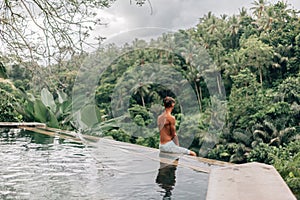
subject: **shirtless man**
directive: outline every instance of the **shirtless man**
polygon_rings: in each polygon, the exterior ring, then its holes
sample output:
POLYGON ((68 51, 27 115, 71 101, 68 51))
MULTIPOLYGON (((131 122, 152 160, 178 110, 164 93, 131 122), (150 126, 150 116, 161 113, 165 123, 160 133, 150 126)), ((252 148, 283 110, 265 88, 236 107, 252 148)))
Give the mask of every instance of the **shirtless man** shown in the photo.
POLYGON ((181 153, 189 155, 196 156, 196 153, 192 151, 182 147, 179 147, 179 143, 177 134, 176 133, 175 125, 176 121, 175 117, 171 115, 172 110, 174 109, 175 101, 174 99, 170 97, 166 97, 163 101, 165 109, 165 111, 160 115, 158 117, 157 121, 158 127, 160 131, 160 141, 159 148, 161 152, 176 153, 181 153))

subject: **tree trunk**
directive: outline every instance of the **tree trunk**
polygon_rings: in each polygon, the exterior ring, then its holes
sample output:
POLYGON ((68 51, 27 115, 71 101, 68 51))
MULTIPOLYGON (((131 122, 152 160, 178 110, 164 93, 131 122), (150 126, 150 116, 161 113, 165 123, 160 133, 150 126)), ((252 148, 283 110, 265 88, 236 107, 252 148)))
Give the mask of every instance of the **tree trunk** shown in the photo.
POLYGON ((144 98, 142 94, 140 94, 142 102, 143 107, 145 107, 145 105, 144 98))
POLYGON ((221 80, 221 77, 220 76, 222 75, 218 74, 217 79, 217 81, 218 91, 221 96, 222 93, 221 86, 221 82, 220 84, 221 80))
POLYGON ((198 88, 197 83, 198 82, 194 81, 195 88, 198 102, 200 110, 201 113, 202 111, 202 107, 201 103, 202 99, 202 95, 201 88, 198 88))
POLYGON ((263 79, 262 74, 262 70, 260 66, 259 70, 260 78, 260 83, 262 86, 263 79))

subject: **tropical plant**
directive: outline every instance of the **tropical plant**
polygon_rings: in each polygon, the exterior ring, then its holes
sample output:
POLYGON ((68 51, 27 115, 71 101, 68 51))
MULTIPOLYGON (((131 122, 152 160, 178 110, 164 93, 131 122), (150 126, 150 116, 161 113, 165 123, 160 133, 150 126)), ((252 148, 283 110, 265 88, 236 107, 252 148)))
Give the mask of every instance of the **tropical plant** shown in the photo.
POLYGON ((149 88, 151 87, 149 83, 146 83, 146 84, 142 82, 139 82, 139 83, 135 85, 132 89, 133 92, 131 92, 135 95, 138 94, 141 100, 143 108, 144 106, 145 108, 145 105, 146 107, 144 98, 149 92, 149 88))
POLYGON ((243 68, 248 67, 252 70, 252 68, 257 69, 259 76, 259 81, 261 85, 263 82, 263 75, 266 68, 270 65, 272 65, 273 54, 273 50, 274 51, 272 47, 262 42, 254 35, 244 40, 243 38, 241 41, 241 48, 239 51, 239 55, 241 58, 241 63, 240 63, 243 68))
POLYGON ((0 88, 0 92, 1 96, 0 101, 0 113, 1 113, 0 117, 0 121, 3 122, 16 122, 23 120, 23 116, 19 113, 17 111, 16 107, 18 107, 20 102, 19 101, 17 95, 14 94, 0 88))
POLYGON ((35 121, 45 123, 50 127, 59 128, 65 128, 70 129, 70 121, 72 120, 71 107, 71 101, 67 99, 67 95, 61 91, 57 91, 57 98, 55 101, 52 94, 45 88, 41 92, 41 97, 35 97, 31 94, 23 93, 23 106, 19 106, 16 110, 23 115, 25 121, 35 121))
POLYGON ((232 123, 231 127, 232 129, 241 128, 246 129, 252 123, 256 123, 255 118, 253 120, 253 116, 258 109, 264 106, 262 91, 256 79, 249 69, 245 68, 247 69, 241 70, 239 74, 235 76, 231 76, 233 81, 233 85, 231 91, 228 104, 228 123, 232 123))
POLYGON ((263 142, 269 144, 269 145, 278 146, 288 143, 291 141, 295 140, 296 131, 296 127, 289 127, 285 128, 282 130, 278 130, 273 123, 269 122, 265 120, 261 126, 257 125, 257 124, 253 127, 259 127, 253 131, 253 137, 254 141, 252 142, 252 146, 254 146, 258 144, 256 143, 263 142))
POLYGON ((136 125, 142 126, 146 126, 152 122, 153 118, 152 114, 148 111, 146 107, 135 104, 136 105, 131 106, 128 110, 132 119, 134 119, 134 122, 138 124, 136 125))
POLYGON ((243 144, 229 143, 227 144, 220 144, 215 147, 217 148, 215 148, 209 152, 207 157, 213 159, 221 160, 223 161, 237 163, 244 163, 246 160, 245 152, 246 153, 245 147, 243 144))
POLYGON ((7 78, 7 73, 6 69, 3 64, 4 63, 0 62, 0 78, 7 78))

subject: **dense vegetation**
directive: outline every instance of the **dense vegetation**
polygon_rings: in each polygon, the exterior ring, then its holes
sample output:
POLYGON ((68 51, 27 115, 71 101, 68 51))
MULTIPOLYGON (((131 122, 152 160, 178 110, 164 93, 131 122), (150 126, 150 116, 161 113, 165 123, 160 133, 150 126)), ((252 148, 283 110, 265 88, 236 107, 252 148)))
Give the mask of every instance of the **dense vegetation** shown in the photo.
POLYGON ((173 112, 178 120, 177 127, 185 131, 181 138, 183 142, 192 135, 190 148, 209 158, 238 163, 256 161, 274 165, 294 192, 299 198, 300 184, 300 72, 300 20, 296 10, 290 9, 283 1, 272 5, 259 1, 254 3, 250 14, 243 8, 238 15, 217 17, 210 13, 202 17, 198 25, 187 30, 180 30, 175 33, 167 33, 156 39, 149 42, 137 39, 121 47, 112 44, 99 48, 91 60, 90 54, 73 55, 70 60, 38 70, 29 70, 37 63, 26 62, 14 64, 7 57, 1 56, 0 75, 0 99, 1 121, 33 121, 46 122, 49 126, 67 129, 79 129, 85 133, 112 137, 117 140, 153 147, 158 147, 159 136, 155 126, 156 116, 162 111, 161 100, 166 94, 184 102, 187 90, 182 90, 183 95, 167 84, 171 81, 175 82, 179 73, 187 80, 196 97, 196 101, 186 101, 185 110, 187 117, 179 103, 173 112), (75 81, 79 67, 91 65, 94 71, 86 79, 98 79, 93 95, 86 93, 86 83, 75 81), (162 76, 159 84, 155 78, 151 79, 152 74, 162 76), (98 58, 107 58, 105 62, 93 63, 98 58), (165 66, 170 67, 167 74, 160 70, 165 66), (101 78, 96 75, 102 71, 101 78), (102 66, 108 62, 109 66, 102 66))

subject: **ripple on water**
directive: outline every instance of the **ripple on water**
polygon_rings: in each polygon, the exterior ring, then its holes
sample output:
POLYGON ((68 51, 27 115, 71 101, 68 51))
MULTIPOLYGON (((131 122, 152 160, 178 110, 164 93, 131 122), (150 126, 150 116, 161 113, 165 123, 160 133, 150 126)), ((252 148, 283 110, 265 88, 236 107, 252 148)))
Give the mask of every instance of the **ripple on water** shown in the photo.
MULTIPOLYGON (((56 200, 79 200, 134 199, 160 199, 165 195, 169 195, 165 188, 156 182, 160 167, 159 161, 153 161, 147 157, 155 157, 156 151, 142 152, 143 156, 134 156, 141 153, 141 148, 131 146, 113 145, 109 143, 99 143, 92 148, 88 148, 81 144, 75 143, 37 134, 37 133, 23 131, 3 134, 0 129, 0 156, 2 161, 0 163, 0 199, 19 199, 42 200, 47 199, 56 200)), ((205 199, 205 191, 208 176, 185 168, 178 167, 176 171, 177 176, 175 185, 170 192, 173 194, 175 199, 195 199, 205 199), (190 189, 202 183, 202 188, 198 189, 190 189)))
POLYGON ((1 133, 0 148, 0 155, 2 162, 0 162, 0 199, 36 199, 40 200, 47 199, 93 199, 97 199, 101 194, 99 188, 101 186, 100 181, 106 174, 98 170, 97 163, 90 155, 88 150, 83 145, 67 143, 68 144, 34 143, 32 133, 23 135, 14 135, 13 138, 10 134, 1 133))

